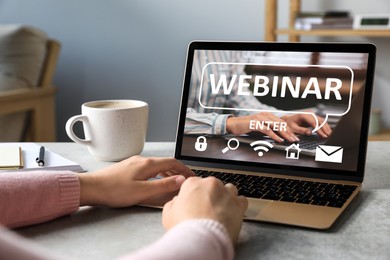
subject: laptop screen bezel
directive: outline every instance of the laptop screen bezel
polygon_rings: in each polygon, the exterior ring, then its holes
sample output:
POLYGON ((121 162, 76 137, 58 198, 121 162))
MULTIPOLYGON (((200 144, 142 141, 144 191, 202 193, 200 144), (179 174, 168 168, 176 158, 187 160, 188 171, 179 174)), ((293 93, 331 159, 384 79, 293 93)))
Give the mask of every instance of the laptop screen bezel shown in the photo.
POLYGON ((347 180, 359 182, 363 182, 366 159, 368 136, 368 128, 371 105, 373 81, 374 79, 376 47, 370 43, 297 43, 263 42, 228 42, 206 41, 193 41, 188 45, 186 65, 184 75, 182 94, 176 138, 175 150, 174 154, 175 158, 188 165, 225 169, 267 173, 305 177, 335 180, 347 180), (194 54, 195 50, 229 50, 234 51, 238 50, 247 51, 277 51, 300 52, 321 52, 344 53, 367 53, 368 55, 364 102, 359 151, 356 171, 315 168, 286 165, 268 164, 249 162, 222 160, 214 158, 207 158, 187 156, 181 154, 183 142, 183 137, 186 114, 194 54))

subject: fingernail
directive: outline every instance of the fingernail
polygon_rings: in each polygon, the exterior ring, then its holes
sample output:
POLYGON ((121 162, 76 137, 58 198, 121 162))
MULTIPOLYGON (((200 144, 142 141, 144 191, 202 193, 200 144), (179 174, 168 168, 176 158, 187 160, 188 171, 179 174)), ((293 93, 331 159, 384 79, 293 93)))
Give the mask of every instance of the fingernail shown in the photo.
POLYGON ((175 179, 177 186, 179 187, 184 183, 185 179, 185 177, 181 175, 178 175, 175 179))

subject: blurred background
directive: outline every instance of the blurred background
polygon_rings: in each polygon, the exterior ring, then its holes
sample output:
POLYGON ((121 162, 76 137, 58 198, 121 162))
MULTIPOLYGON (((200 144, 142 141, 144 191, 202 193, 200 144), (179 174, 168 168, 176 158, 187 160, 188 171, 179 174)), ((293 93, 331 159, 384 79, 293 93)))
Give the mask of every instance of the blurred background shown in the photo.
MULTIPOLYGON (((150 106, 150 114, 147 141, 174 141, 181 94, 187 44, 194 40, 215 40, 260 41, 264 40, 265 13, 265 0, 196 0, 168 0, 162 1, 149 0, 0 0, 0 24, 15 23, 36 26, 61 43, 61 51, 53 83, 59 88, 56 98, 57 141, 70 141, 65 132, 65 124, 68 118, 79 113, 82 102, 101 99, 139 99, 148 102, 150 106)), ((390 128, 390 70, 390 38, 382 37, 369 38, 365 37, 311 37, 301 37, 301 41, 350 41, 371 42, 377 45, 378 51, 373 103, 373 108, 382 110, 381 119, 384 128, 390 128)), ((390 0, 365 1, 348 0, 340 1, 332 0, 324 1, 302 0, 302 11, 347 10, 354 14, 365 14, 390 13, 390 0)), ((287 27, 289 11, 289 0, 278 0, 278 23, 280 27, 287 27)), ((287 41, 287 37, 279 37, 278 41, 287 41)))

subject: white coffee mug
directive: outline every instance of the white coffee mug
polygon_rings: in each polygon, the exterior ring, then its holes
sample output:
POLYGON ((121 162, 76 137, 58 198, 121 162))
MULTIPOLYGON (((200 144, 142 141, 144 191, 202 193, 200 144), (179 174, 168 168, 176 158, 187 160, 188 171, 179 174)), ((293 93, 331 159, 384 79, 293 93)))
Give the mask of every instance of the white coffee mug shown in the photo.
POLYGON ((148 120, 148 104, 142 101, 134 100, 102 100, 98 101, 93 101, 82 104, 81 108, 82 112, 81 115, 77 115, 70 118, 66 124, 66 131, 70 139, 77 143, 83 144, 87 146, 89 151, 95 158, 105 161, 119 161, 134 155, 140 154, 143 149, 146 137, 148 120), (79 121, 83 122, 85 139, 79 138, 73 131, 74 124, 79 121))

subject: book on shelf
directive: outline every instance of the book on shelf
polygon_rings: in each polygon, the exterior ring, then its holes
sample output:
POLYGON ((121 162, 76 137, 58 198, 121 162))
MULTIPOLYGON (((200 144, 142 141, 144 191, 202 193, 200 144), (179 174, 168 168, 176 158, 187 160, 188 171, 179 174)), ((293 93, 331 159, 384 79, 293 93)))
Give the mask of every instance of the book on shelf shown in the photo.
POLYGON ((44 154, 44 166, 39 166, 36 160, 39 155, 40 150, 41 146, 35 143, 21 143, 0 143, 0 156, 7 155, 8 160, 4 161, 2 165, 9 166, 13 165, 15 167, 0 167, 0 171, 23 171, 46 170, 67 170, 77 172, 81 172, 85 171, 79 164, 64 157, 46 148, 44 154), (20 151, 17 155, 16 151, 20 151), (12 151, 12 157, 10 152, 10 151, 12 151))
POLYGON ((354 20, 352 16, 351 18, 348 11, 328 11, 324 12, 301 12, 297 14, 295 21, 295 30, 304 30, 325 29, 352 29, 354 20))
POLYGON ((317 12, 304 12, 306 11, 298 12, 296 15, 297 18, 314 17, 326 17, 339 18, 348 17, 350 16, 350 12, 349 11, 337 10, 327 10, 329 11, 317 12))

